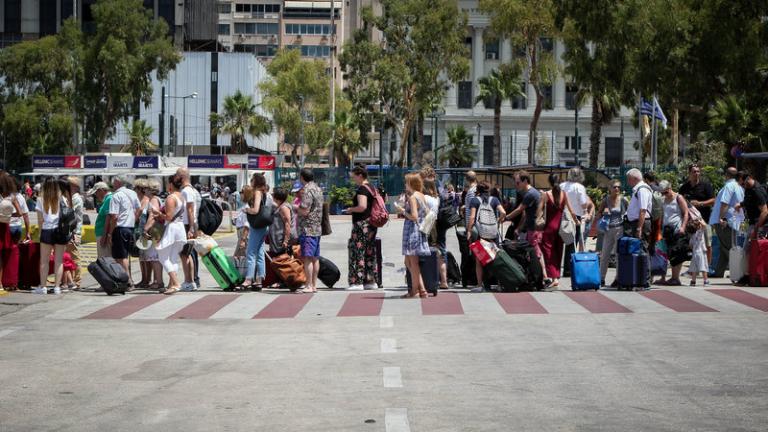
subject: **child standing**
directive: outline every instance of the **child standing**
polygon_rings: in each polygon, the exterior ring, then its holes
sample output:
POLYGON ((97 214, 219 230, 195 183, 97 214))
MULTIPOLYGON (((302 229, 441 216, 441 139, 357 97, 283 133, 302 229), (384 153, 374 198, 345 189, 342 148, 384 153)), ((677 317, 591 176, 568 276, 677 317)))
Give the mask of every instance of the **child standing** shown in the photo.
POLYGON ((709 285, 708 276, 708 272, 709 266, 707 256, 707 248, 705 238, 705 231, 708 227, 701 219, 695 222, 695 232, 691 235, 690 244, 692 251, 692 256, 688 272, 692 279, 690 285, 695 287, 696 283, 696 278, 698 273, 702 274, 704 287, 709 285))

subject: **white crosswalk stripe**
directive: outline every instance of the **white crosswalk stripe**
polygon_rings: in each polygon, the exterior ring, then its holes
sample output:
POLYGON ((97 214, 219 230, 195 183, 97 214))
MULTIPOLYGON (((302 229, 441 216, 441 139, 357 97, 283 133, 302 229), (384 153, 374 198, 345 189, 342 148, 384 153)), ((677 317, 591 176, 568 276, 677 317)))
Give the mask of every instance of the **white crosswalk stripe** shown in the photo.
POLYGON ((198 300, 203 296, 199 295, 175 295, 153 304, 128 316, 124 319, 136 320, 153 319, 164 319, 172 315, 184 307, 198 300))
POLYGON ((238 298, 225 306, 210 317, 212 319, 225 319, 240 320, 251 319, 260 311, 277 297, 273 295, 254 295, 245 293, 238 298))

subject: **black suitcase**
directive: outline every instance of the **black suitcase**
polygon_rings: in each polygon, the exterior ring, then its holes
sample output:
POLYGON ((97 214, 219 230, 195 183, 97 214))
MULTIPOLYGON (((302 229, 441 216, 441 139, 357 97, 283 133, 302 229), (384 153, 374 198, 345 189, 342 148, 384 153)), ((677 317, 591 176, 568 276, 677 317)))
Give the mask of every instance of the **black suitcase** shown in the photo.
MULTIPOLYGON (((438 252, 436 248, 430 248, 431 254, 432 255, 419 257, 419 266, 426 291, 434 296, 437 296, 440 283, 439 269, 438 252)), ((410 272, 406 269, 406 282, 409 289, 411 285, 411 277, 410 272)))
POLYGON ((460 268, 462 279, 461 283, 464 288, 468 286, 475 286, 478 284, 475 266, 475 260, 470 251, 469 247, 469 243, 463 231, 456 230, 456 233, 461 256, 461 264, 460 268))
POLYGON ((449 283, 456 284, 462 283, 462 274, 461 269, 458 264, 454 256, 451 252, 447 252, 447 257, 446 255, 445 261, 447 273, 447 280, 449 283))
POLYGON ((323 257, 319 257, 319 268, 318 279, 325 285, 329 288, 333 288, 336 283, 338 282, 341 276, 340 272, 337 266, 331 261, 323 257))
POLYGON ((536 255, 533 247, 528 242, 518 241, 504 240, 501 245, 503 250, 516 261, 525 269, 528 281, 528 285, 519 289, 521 290, 542 290, 544 287, 544 276, 540 261, 536 255))
POLYGON ((112 257, 102 257, 88 265, 88 271, 94 278, 107 295, 120 294, 125 294, 128 288, 130 279, 128 274, 121 265, 116 262, 112 257))
POLYGON ((383 265, 382 251, 381 238, 376 237, 375 242, 376 251, 377 273, 377 283, 379 288, 383 288, 383 283, 382 285, 383 277, 382 269, 383 265))

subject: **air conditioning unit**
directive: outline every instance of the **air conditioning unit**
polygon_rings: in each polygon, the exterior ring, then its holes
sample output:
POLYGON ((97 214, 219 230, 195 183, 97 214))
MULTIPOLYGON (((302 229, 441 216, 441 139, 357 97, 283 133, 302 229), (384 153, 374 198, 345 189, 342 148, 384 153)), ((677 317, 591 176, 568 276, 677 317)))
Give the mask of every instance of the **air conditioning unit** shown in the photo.
POLYGON ((498 60, 498 53, 494 52, 486 52, 486 59, 489 60, 498 60))

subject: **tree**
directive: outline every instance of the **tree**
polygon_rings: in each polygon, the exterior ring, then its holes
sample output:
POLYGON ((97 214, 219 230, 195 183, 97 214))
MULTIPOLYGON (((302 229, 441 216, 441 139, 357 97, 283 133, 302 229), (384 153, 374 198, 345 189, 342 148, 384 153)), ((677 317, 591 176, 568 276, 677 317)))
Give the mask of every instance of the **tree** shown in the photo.
POLYGON ((498 69, 494 69, 490 74, 484 77, 480 78, 478 94, 475 100, 475 104, 482 102, 493 105, 494 115, 494 139, 493 166, 501 166, 501 110, 503 101, 509 99, 511 100, 517 97, 525 97, 526 95, 523 89, 524 84, 521 78, 521 69, 519 64, 502 64, 498 69))
POLYGON ((293 163, 296 168, 302 168, 298 152, 301 147, 303 130, 304 137, 317 137, 318 142, 303 140, 310 148, 318 148, 328 141, 319 129, 327 128, 327 122, 322 120, 314 123, 305 122, 308 113, 315 119, 327 119, 329 115, 329 90, 325 63, 319 60, 302 59, 300 51, 295 49, 281 49, 267 67, 271 79, 260 84, 264 97, 263 105, 270 114, 276 126, 283 131, 282 140, 290 142, 293 163))
POLYGON ((151 140, 151 134, 153 133, 154 129, 143 120, 134 120, 129 127, 129 143, 123 147, 121 151, 130 153, 137 156, 146 155, 150 154, 158 149, 158 145, 151 140))
POLYGON ((440 156, 440 161, 444 163, 447 161, 450 168, 470 167, 475 159, 477 148, 472 142, 472 137, 463 126, 457 126, 447 130, 447 139, 446 150, 440 156))
POLYGON ((351 114, 347 111, 337 111, 333 128, 334 133, 333 138, 328 140, 327 147, 332 150, 331 154, 335 156, 338 166, 343 167, 349 167, 352 160, 358 152, 365 150, 361 143, 361 133, 351 114))
POLYGON ((246 138, 246 133, 258 139, 260 136, 269 134, 273 128, 269 119, 259 114, 251 96, 243 94, 239 89, 233 95, 225 97, 223 107, 223 113, 210 113, 209 118, 213 134, 230 134, 230 152, 236 154, 244 154, 249 152, 249 145, 246 138))
POLYGON ((591 126, 589 156, 589 168, 597 168, 601 143, 602 127, 611 123, 615 117, 619 116, 620 112, 621 104, 618 93, 611 91, 595 94, 591 94, 589 90, 585 89, 580 89, 577 93, 576 104, 579 108, 585 106, 587 102, 591 102, 591 126))
POLYGON ((736 145, 746 146, 757 138, 753 125, 754 120, 753 115, 745 106, 745 99, 733 95, 729 95, 725 97, 717 100, 707 113, 708 117, 709 130, 707 134, 710 139, 724 143, 729 147, 736 145))
POLYGON ((480 10, 489 16, 492 31, 497 36, 510 38, 514 44, 525 48, 526 62, 528 71, 529 81, 536 94, 536 103, 533 116, 530 124, 528 162, 533 164, 534 160, 538 125, 544 102, 544 87, 552 84, 558 72, 558 67, 552 52, 542 47, 542 38, 554 38, 558 36, 555 24, 555 6, 553 0, 479 0, 480 10))
MULTIPOLYGON (((375 16, 371 8, 364 8, 363 15, 364 25, 345 46, 340 58, 348 83, 347 93, 352 103, 353 112, 374 112, 379 105, 382 109, 382 114, 395 129, 400 138, 399 160, 396 164, 403 166, 406 161, 406 146, 411 140, 411 135, 420 113, 442 98, 449 81, 458 81, 467 75, 469 68, 465 43, 467 16, 460 11, 455 0, 381 0, 381 14, 375 16), (380 31, 382 43, 372 39, 380 31)), ((414 166, 421 163, 422 149, 417 141, 413 139, 412 149, 414 166)))
POLYGON ((142 102, 146 107, 150 104, 153 92, 151 80, 152 73, 162 81, 181 59, 181 55, 175 50, 168 36, 168 25, 161 19, 153 20, 152 12, 144 7, 142 0, 101 0, 91 7, 95 26, 94 32, 85 35, 80 32, 77 21, 70 20, 65 25, 65 33, 71 50, 80 54, 76 78, 77 113, 84 118, 84 135, 89 151, 99 150, 106 140, 113 136, 117 122, 138 114, 138 107, 142 102))

